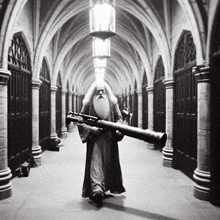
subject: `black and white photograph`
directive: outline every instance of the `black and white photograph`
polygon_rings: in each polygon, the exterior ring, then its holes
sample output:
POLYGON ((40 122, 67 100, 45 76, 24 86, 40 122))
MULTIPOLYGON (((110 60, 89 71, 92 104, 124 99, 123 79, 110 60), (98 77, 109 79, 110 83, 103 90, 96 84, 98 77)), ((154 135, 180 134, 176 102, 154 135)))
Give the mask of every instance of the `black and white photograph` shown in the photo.
POLYGON ((144 220, 220 220, 220 0, 0 0, 0 220, 144 220))

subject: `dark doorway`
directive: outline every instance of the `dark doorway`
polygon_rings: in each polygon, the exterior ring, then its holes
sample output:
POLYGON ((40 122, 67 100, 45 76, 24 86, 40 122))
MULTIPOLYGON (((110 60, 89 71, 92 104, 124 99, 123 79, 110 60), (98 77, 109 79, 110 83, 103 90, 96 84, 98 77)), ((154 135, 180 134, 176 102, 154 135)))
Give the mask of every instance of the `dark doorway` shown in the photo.
POLYGON ((9 80, 8 93, 8 161, 10 169, 11 169, 12 175, 16 175, 16 170, 23 162, 27 160, 32 148, 32 89, 31 80, 32 76, 30 60, 29 54, 23 39, 20 34, 15 34, 12 40, 9 48, 8 59, 8 68, 11 72, 11 76, 9 80))
POLYGON ((197 165, 197 100, 196 102, 197 87, 195 77, 192 71, 192 67, 196 65, 196 52, 195 47, 192 36, 190 32, 186 31, 182 35, 178 46, 175 55, 174 82, 175 80, 174 89, 174 136, 173 140, 174 156, 173 164, 174 168, 180 169, 185 174, 192 179, 194 171, 197 165))
MULTIPOLYGON (((163 81, 165 77, 164 68, 163 62, 161 56, 160 56, 157 62, 155 73, 154 82, 154 130, 158 132, 165 132, 165 107, 166 109, 165 102, 165 87, 163 81)), ((161 152, 163 146, 162 146, 155 144, 155 148, 158 148, 161 152)))

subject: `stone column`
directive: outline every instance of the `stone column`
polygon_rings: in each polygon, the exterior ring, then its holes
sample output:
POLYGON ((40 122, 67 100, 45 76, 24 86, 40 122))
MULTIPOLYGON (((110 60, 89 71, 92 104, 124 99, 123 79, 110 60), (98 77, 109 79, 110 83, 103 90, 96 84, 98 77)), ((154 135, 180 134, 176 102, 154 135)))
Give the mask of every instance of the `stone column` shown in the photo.
POLYGON ((56 95, 57 87, 55 86, 51 86, 50 90, 51 92, 51 139, 55 139, 57 138, 56 127, 56 95))
POLYGON ((173 79, 167 79, 169 80, 165 80, 164 83, 166 91, 166 130, 167 138, 166 145, 164 146, 162 151, 163 155, 163 165, 166 167, 172 167, 173 155, 173 100, 173 86, 174 82, 173 79))
POLYGON ((80 106, 80 98, 78 94, 77 95, 77 112, 80 112, 81 111, 80 106))
MULTIPOLYGON (((154 96, 153 91, 153 87, 147 87, 146 89, 148 93, 148 129, 153 130, 153 125, 154 115, 153 110, 154 112, 154 101, 153 103, 154 96)), ((151 149, 155 149, 154 146, 154 144, 148 143, 148 148, 151 149)))
POLYGON ((8 152, 7 131, 7 124, 8 104, 8 81, 11 74, 8 70, 4 69, 0 69, 0 200, 2 200, 8 198, 12 195, 11 180, 12 175, 11 172, 10 168, 8 166, 8 155, 7 150, 8 152))
POLYGON ((75 112, 75 92, 73 92, 72 97, 72 111, 75 112))
POLYGON ((133 121, 135 120, 133 119, 135 116, 134 112, 135 114, 134 109, 134 92, 130 92, 130 96, 131 94, 130 98, 131 102, 131 106, 129 107, 131 107, 130 112, 131 110, 132 115, 129 122, 130 124, 128 125, 134 126, 133 121))
POLYGON ((74 93, 74 111, 77 112, 77 95, 78 94, 74 93))
POLYGON ((59 151, 60 144, 61 142, 57 135, 56 130, 56 95, 57 87, 55 86, 51 86, 50 90, 51 92, 51 129, 50 142, 47 143, 47 149, 50 150, 55 151, 59 151))
POLYGON ((75 105, 74 106, 75 110, 73 111, 77 112, 78 111, 77 106, 77 100, 78 102, 77 98, 78 100, 77 93, 75 93, 75 98, 74 99, 75 105))
POLYGON ((39 144, 39 91, 41 83, 41 81, 39 80, 32 80, 32 154, 35 162, 37 166, 41 165, 42 149, 40 145, 39 144))
POLYGON ((130 97, 128 92, 126 99, 127 97, 127 106, 125 107, 128 107, 128 111, 130 112, 130 97))
POLYGON ((210 181, 211 177, 210 166, 210 121, 211 120, 210 113, 210 71, 209 67, 205 66, 198 67, 193 67, 193 71, 197 79, 197 137, 197 167, 195 171, 193 176, 194 180, 194 196, 199 199, 207 201, 210 199, 210 181))
POLYGON ((126 106, 128 109, 129 114, 130 114, 128 119, 127 122, 128 125, 131 125, 132 111, 131 113, 132 110, 130 104, 130 94, 128 93, 126 98, 127 100, 127 106, 126 106))
MULTIPOLYGON (((73 111, 72 106, 72 100, 73 92, 71 91, 69 91, 69 111, 73 111)), ((73 130, 74 125, 72 121, 68 126, 68 132, 72 132, 73 130)))
POLYGON ((142 113, 143 115, 143 111, 142 100, 143 102, 142 97, 142 91, 137 91, 138 99, 138 127, 142 128, 142 122, 143 118, 142 113))
POLYGON ((66 94, 67 90, 62 89, 62 123, 61 134, 62 132, 61 136, 62 138, 66 138, 67 137, 67 133, 66 120, 66 94))
POLYGON ((69 111, 73 111, 72 106, 72 100, 73 92, 71 91, 69 91, 69 111))

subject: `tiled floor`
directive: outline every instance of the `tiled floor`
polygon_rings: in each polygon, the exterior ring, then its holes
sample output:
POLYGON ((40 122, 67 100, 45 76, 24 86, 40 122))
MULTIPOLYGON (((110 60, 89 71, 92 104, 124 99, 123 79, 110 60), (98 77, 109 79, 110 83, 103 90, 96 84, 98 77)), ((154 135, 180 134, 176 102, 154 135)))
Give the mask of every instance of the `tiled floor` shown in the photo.
POLYGON ((208 202, 202 201, 193 197, 193 181, 177 170, 170 168, 162 167, 162 157, 161 152, 148 149, 145 142, 132 138, 126 137, 119 143, 120 157, 124 183, 126 190, 123 194, 105 199, 101 208, 97 207, 87 199, 81 198, 82 183, 84 174, 85 156, 85 145, 81 143, 76 127, 73 132, 69 133, 67 138, 62 140, 62 145, 59 152, 49 151, 45 151, 42 156, 42 165, 36 168, 32 168, 28 177, 16 178, 12 179, 12 197, 4 200, 0 201, 0 220, 85 220, 101 220, 105 219, 110 220, 129 220, 152 219, 157 220, 161 219, 200 220, 220 220, 220 208, 212 205, 208 202))

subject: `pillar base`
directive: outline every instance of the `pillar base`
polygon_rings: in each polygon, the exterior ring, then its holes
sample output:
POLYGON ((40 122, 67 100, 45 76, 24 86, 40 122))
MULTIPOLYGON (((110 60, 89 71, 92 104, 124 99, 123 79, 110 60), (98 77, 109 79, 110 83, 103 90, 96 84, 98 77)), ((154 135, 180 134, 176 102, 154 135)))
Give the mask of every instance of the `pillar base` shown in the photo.
POLYGON ((196 188, 194 185, 194 193, 193 193, 195 198, 199 199, 200 200, 206 201, 210 201, 210 192, 209 192, 202 190, 198 189, 200 188, 196 188))
POLYGON ((34 161, 36 164, 36 166, 40 166, 41 164, 42 151, 41 146, 33 146, 32 149, 32 153, 34 160, 34 161))
POLYGON ((57 133, 51 133, 50 137, 51 139, 55 139, 58 138, 57 133))
POLYGON ((72 132, 74 127, 74 124, 71 122, 68 126, 68 132, 72 132))
POLYGON ((61 129, 61 138, 66 138, 67 136, 67 128, 65 127, 61 129))
POLYGON ((194 194, 195 198, 206 201, 210 201, 210 179, 211 177, 210 172, 201 171, 197 169, 195 169, 193 177, 195 182, 194 185, 194 194))
POLYGON ((173 155, 173 148, 165 147, 164 147, 162 151, 163 155, 163 166, 171 168, 172 167, 173 155))
POLYGON ((11 197, 12 193, 11 183, 10 181, 12 176, 10 168, 8 168, 5 170, 0 171, 0 200, 6 199, 10 197, 11 197))

